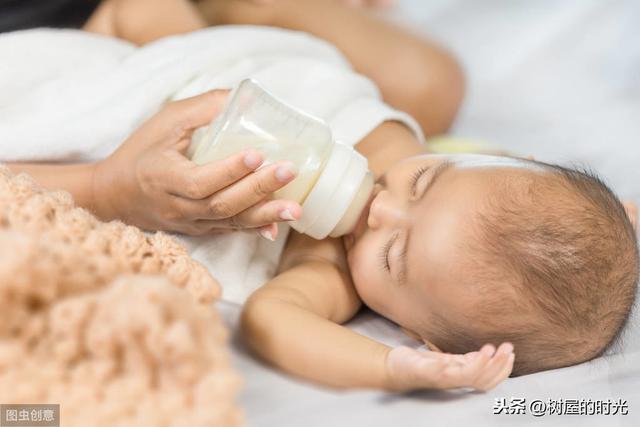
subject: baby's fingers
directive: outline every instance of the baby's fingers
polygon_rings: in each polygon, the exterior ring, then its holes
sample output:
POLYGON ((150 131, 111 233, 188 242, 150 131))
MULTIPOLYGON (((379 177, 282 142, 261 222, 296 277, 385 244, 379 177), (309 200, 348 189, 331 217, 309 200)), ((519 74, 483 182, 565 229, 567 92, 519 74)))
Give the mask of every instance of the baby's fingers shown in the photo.
POLYGON ((515 355, 516 354, 512 353, 508 356, 507 361, 504 365, 503 370, 498 373, 493 379, 486 387, 485 390, 490 390, 492 389, 501 382, 507 378, 508 378, 512 371, 515 359, 515 355))
POLYGON ((638 208, 636 204, 632 202, 628 201, 624 201, 623 205, 631 223, 635 230, 636 228, 637 230, 638 214, 638 208))
POLYGON ((485 368, 477 378, 473 384, 473 387, 479 390, 486 391, 492 388, 509 375, 511 369, 509 368, 512 363, 510 363, 510 357, 513 353, 513 345, 509 343, 503 343, 498 348, 495 354, 487 364, 485 368))
POLYGON ((495 347, 490 344, 487 344, 479 351, 467 358, 468 359, 465 363, 455 362, 446 367, 444 374, 450 383, 450 387, 459 387, 472 386, 484 371, 485 370, 495 351, 495 347))

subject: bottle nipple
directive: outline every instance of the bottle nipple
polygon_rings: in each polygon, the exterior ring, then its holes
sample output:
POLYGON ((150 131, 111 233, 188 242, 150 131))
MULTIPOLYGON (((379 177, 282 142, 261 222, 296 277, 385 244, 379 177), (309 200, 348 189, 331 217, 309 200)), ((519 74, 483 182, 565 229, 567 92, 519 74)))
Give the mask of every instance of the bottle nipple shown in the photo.
POLYGON ((339 237, 352 231, 355 226, 373 191, 374 185, 374 180, 371 172, 367 172, 363 179, 359 189, 348 208, 339 222, 329 235, 331 237, 339 237))

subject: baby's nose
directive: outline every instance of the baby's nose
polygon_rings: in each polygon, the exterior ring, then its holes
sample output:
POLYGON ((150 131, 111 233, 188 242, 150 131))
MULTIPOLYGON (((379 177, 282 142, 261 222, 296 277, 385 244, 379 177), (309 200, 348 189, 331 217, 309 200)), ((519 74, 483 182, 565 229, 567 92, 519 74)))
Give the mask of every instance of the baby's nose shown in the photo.
POLYGON ((407 213, 401 204, 396 202, 387 189, 379 192, 373 201, 370 208, 369 216, 367 221, 369 228, 374 229, 382 227, 391 227, 400 225, 406 223, 409 219, 407 213))

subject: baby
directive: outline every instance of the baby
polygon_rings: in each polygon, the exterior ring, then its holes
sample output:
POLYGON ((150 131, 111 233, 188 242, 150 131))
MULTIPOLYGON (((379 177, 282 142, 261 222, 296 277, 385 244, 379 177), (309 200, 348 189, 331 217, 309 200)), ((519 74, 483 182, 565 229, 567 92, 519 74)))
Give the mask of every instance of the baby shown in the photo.
POLYGON ((372 387, 400 391, 424 388, 470 387, 488 390, 510 375, 521 375, 580 363, 599 356, 616 341, 630 313, 637 287, 639 261, 635 229, 623 206, 609 188, 592 173, 524 159, 476 155, 417 155, 395 163, 378 176, 376 190, 353 232, 341 240, 315 241, 295 233, 291 236, 281 262, 279 275, 252 295, 245 306, 242 318, 242 331, 251 348, 264 359, 290 373, 333 387, 372 387), (434 351, 422 352, 405 347, 390 348, 341 326, 356 314, 363 304, 401 326, 410 335, 425 342, 434 351))

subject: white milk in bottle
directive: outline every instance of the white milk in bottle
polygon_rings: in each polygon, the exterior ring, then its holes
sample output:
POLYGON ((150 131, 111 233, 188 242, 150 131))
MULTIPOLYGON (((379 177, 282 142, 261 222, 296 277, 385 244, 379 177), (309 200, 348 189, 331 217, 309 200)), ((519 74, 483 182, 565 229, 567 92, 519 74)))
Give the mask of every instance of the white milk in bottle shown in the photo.
POLYGON ((327 236, 335 237, 348 233, 353 228, 373 189, 373 175, 369 172, 366 159, 351 147, 334 141, 329 128, 325 123, 286 104, 267 92, 251 79, 245 79, 232 93, 222 114, 205 130, 195 133, 189 154, 194 162, 200 164, 223 159, 245 149, 252 148, 262 153, 265 159, 263 166, 282 160, 291 161, 299 172, 294 180, 274 193, 274 198, 293 200, 302 205, 302 215, 300 219, 289 223, 295 229, 319 240, 327 236))

